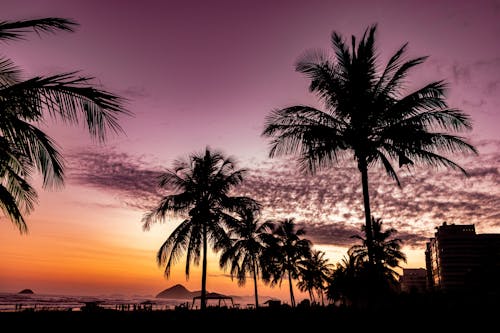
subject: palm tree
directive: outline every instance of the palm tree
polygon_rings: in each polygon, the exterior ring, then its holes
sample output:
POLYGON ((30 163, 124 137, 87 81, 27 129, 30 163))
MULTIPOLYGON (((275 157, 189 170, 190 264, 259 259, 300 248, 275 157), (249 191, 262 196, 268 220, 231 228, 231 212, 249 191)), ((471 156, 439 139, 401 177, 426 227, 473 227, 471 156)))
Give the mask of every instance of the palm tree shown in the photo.
MULTIPOLYGON (((130 114, 123 106, 123 99, 111 93, 92 86, 88 77, 80 77, 77 72, 63 73, 50 76, 37 76, 27 80, 21 80, 21 72, 11 60, 0 56, 0 178, 0 206, 4 213, 23 234, 28 230, 23 214, 31 211, 36 201, 37 193, 29 184, 32 173, 36 170, 42 174, 44 188, 63 185, 64 175, 64 163, 56 143, 35 125, 48 118, 59 120, 66 124, 75 125, 84 121, 91 136, 101 142, 105 141, 108 130, 117 133, 123 131, 118 123, 118 116, 122 114, 130 114)), ((23 39, 24 34, 32 31, 39 32, 72 31, 76 23, 62 18, 43 18, 31 20, 10 22, 0 22, 0 41, 23 39)))
POLYGON ((166 195, 161 199, 157 206, 145 214, 142 220, 144 229, 148 230, 152 223, 165 221, 168 213, 173 217, 180 216, 185 218, 161 246, 157 254, 157 261, 159 265, 165 265, 165 277, 169 277, 171 268, 186 251, 186 258, 185 275, 189 278, 191 261, 198 266, 202 256, 201 309, 206 309, 207 252, 209 242, 215 252, 229 246, 229 239, 224 228, 235 222, 232 214, 247 207, 251 208, 259 206, 254 200, 244 197, 230 196, 230 191, 243 181, 245 170, 236 169, 234 161, 218 152, 212 151, 207 147, 205 152, 191 155, 187 161, 177 160, 174 164, 172 169, 166 171, 159 179, 159 187, 176 192, 166 195))
MULTIPOLYGON (((376 219, 372 216, 373 248, 373 254, 375 262, 374 268, 379 278, 378 281, 382 286, 387 285, 394 285, 398 283, 399 279, 399 273, 394 269, 402 267, 400 265, 401 261, 406 262, 406 256, 401 250, 402 241, 398 238, 389 239, 397 232, 394 228, 383 230, 383 223, 381 219, 376 219)), ((349 250, 350 254, 362 262, 368 262, 369 260, 367 245, 367 240, 361 236, 357 235, 352 237, 361 240, 361 245, 353 245, 349 250)), ((365 226, 362 226, 361 231, 366 232, 365 226)))
POLYGON ((350 304, 351 302, 356 301, 363 290, 365 281, 363 271, 363 264, 358 257, 353 256, 349 251, 336 266, 332 271, 329 280, 326 290, 327 299, 334 302, 337 301, 344 305, 350 304))
POLYGON ((324 106, 324 111, 310 106, 298 105, 275 110, 267 117, 263 136, 272 138, 270 152, 271 157, 292 154, 299 155, 298 163, 302 170, 312 172, 333 165, 352 153, 361 174, 368 253, 373 264, 372 228, 369 195, 368 168, 376 165, 382 165, 389 176, 400 184, 393 162, 398 161, 399 167, 405 166, 409 167, 417 163, 438 167, 449 167, 466 173, 464 169, 442 154, 476 152, 475 148, 461 137, 454 134, 471 128, 470 118, 460 110, 449 108, 445 101, 446 84, 442 81, 432 82, 417 90, 405 95, 403 81, 414 67, 424 62, 426 56, 404 61, 407 45, 403 45, 390 59, 383 70, 379 71, 378 59, 375 50, 375 37, 376 25, 365 31, 361 40, 356 46, 356 39, 353 35, 351 48, 337 32, 333 32, 331 40, 335 55, 334 59, 319 51, 306 53, 296 64, 296 70, 306 75, 311 81, 309 89, 318 96, 324 106))
POLYGON ((240 218, 234 223, 229 226, 230 233, 236 237, 231 239, 231 245, 222 252, 220 259, 220 266, 225 269, 230 267, 230 273, 232 278, 236 275, 239 285, 245 285, 248 271, 253 278, 254 286, 255 307, 259 308, 257 282, 260 270, 260 259, 266 247, 265 236, 270 233, 271 227, 269 222, 260 223, 258 217, 260 209, 246 209, 239 212, 240 218))
POLYGON ((282 280, 286 276, 288 280, 289 286, 291 306, 295 307, 295 299, 293 291, 293 285, 292 280, 299 278, 299 262, 310 257, 311 247, 311 241, 300 237, 306 234, 303 228, 296 229, 296 225, 293 219, 285 219, 272 224, 272 232, 271 237, 266 238, 267 246, 262 257, 263 259, 263 280, 269 282, 273 285, 277 284, 281 285, 282 280))
MULTIPOLYGON (((368 301, 371 296, 388 295, 397 284, 399 275, 395 269, 401 261, 406 262, 406 256, 401 250, 401 240, 397 238, 388 239, 396 233, 396 230, 392 228, 383 231, 381 219, 372 218, 374 249, 375 265, 370 264, 366 239, 358 235, 352 236, 362 241, 362 244, 350 246, 346 256, 337 265, 330 277, 327 289, 327 299, 334 301, 339 301, 344 304, 357 303, 368 301)), ((365 225, 360 229, 365 232, 365 225)))
POLYGON ((316 301, 314 294, 315 290, 323 305, 324 305, 324 300, 323 295, 325 288, 330 276, 331 276, 332 266, 325 257, 325 252, 317 250, 312 250, 309 258, 303 259, 299 264, 299 281, 297 285, 300 291, 308 291, 311 302, 315 303, 316 301))

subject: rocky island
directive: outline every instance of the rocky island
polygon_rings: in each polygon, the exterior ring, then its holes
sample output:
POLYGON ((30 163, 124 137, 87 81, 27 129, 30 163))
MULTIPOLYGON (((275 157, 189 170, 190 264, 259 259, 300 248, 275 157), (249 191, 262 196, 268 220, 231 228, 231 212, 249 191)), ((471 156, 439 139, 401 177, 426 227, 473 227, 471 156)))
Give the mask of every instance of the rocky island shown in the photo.
POLYGON ((34 294, 34 292, 30 289, 24 289, 19 292, 17 293, 20 294, 34 294))

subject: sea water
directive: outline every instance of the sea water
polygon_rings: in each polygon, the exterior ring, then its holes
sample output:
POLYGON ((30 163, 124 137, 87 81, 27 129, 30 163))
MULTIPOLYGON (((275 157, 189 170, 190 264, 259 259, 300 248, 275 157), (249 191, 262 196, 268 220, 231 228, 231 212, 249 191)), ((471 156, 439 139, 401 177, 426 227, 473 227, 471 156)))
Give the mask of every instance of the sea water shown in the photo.
POLYGON ((80 296, 58 295, 36 294, 0 293, 0 312, 5 312, 29 310, 37 311, 44 310, 56 310, 79 311, 86 303, 93 302, 104 308, 122 310, 135 310, 149 303, 151 310, 158 310, 173 309, 177 306, 189 305, 190 300, 170 299, 165 299, 150 297, 134 296, 130 297, 126 296, 80 296))

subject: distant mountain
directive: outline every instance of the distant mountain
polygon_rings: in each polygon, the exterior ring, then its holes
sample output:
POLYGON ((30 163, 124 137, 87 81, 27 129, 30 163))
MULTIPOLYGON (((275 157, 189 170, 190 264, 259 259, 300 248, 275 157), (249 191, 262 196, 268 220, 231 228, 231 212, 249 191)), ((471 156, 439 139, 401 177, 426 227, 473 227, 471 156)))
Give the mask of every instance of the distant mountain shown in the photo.
MULTIPOLYGON (((177 284, 164 290, 155 296, 157 298, 176 299, 187 299, 192 300, 193 298, 201 295, 201 290, 194 291, 190 291, 180 284, 177 284)), ((213 292, 209 292, 207 289, 207 296, 208 298, 225 296, 223 297, 232 297, 236 299, 242 298, 239 296, 227 296, 219 293, 213 292)))
POLYGON ((157 293, 156 298, 178 299, 191 299, 196 296, 200 295, 201 293, 200 291, 196 291, 192 292, 187 289, 182 285, 181 284, 177 284, 164 290, 158 294, 157 293))
POLYGON ((17 293, 20 294, 34 294, 34 292, 30 289, 24 289, 19 292, 17 293))

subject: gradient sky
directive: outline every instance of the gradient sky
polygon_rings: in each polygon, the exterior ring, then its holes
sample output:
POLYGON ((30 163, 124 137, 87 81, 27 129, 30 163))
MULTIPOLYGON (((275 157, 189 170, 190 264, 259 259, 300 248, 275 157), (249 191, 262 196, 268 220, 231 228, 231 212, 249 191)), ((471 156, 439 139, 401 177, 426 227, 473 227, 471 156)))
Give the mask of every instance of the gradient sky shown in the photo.
MULTIPOLYGON (((37 37, 34 33, 24 40, 2 44, 1 54, 14 60, 29 76, 81 70, 83 74, 95 77, 95 83, 128 99, 127 106, 136 116, 122 119, 125 135, 112 136, 105 146, 94 145, 82 128, 65 127, 51 123, 41 125, 60 145, 67 162, 66 187, 57 191, 43 191, 35 179, 41 200, 29 218, 30 235, 21 235, 5 217, 0 224, 0 293, 30 288, 39 293, 152 295, 176 283, 182 283, 192 290, 200 288, 199 269, 195 269, 187 282, 182 272, 184 261, 178 264, 170 280, 164 280, 163 271, 155 262, 155 252, 176 225, 176 221, 156 225, 146 232, 142 230, 141 217, 147 208, 156 202, 155 177, 176 159, 210 146, 236 158, 239 166, 249 170, 247 181, 239 191, 264 203, 264 218, 294 217, 317 247, 325 251, 335 264, 352 244, 351 235, 358 233, 363 220, 360 177, 354 165, 345 164, 314 176, 300 175, 292 160, 267 158, 268 142, 260 136, 266 115, 273 109, 298 104, 316 104, 316 100, 307 90, 308 81, 294 70, 294 62, 305 51, 312 48, 330 49, 330 33, 335 30, 347 37, 361 34, 368 25, 377 23, 378 52, 382 63, 405 42, 409 42, 409 56, 431 56, 408 80, 408 92, 430 81, 444 79, 449 83, 448 104, 463 110, 473 118, 474 130, 464 135, 480 150, 479 156, 455 157, 470 173, 469 179, 456 172, 418 168, 410 172, 402 170, 402 190, 375 168, 370 174, 373 214, 397 230, 409 259, 406 267, 424 267, 424 244, 440 223, 474 223, 478 232, 500 232, 500 180, 498 169, 500 158, 499 110, 500 104, 500 1, 102 1, 48 1, 2 0, 0 20, 17 20, 51 16, 71 18, 80 23, 75 33, 59 33, 37 37)), ((208 290, 245 295, 252 294, 251 282, 243 289, 216 268, 216 257, 212 255, 209 269, 208 290)), ((285 284, 281 289, 264 288, 261 294, 287 297, 288 291, 285 284)))

